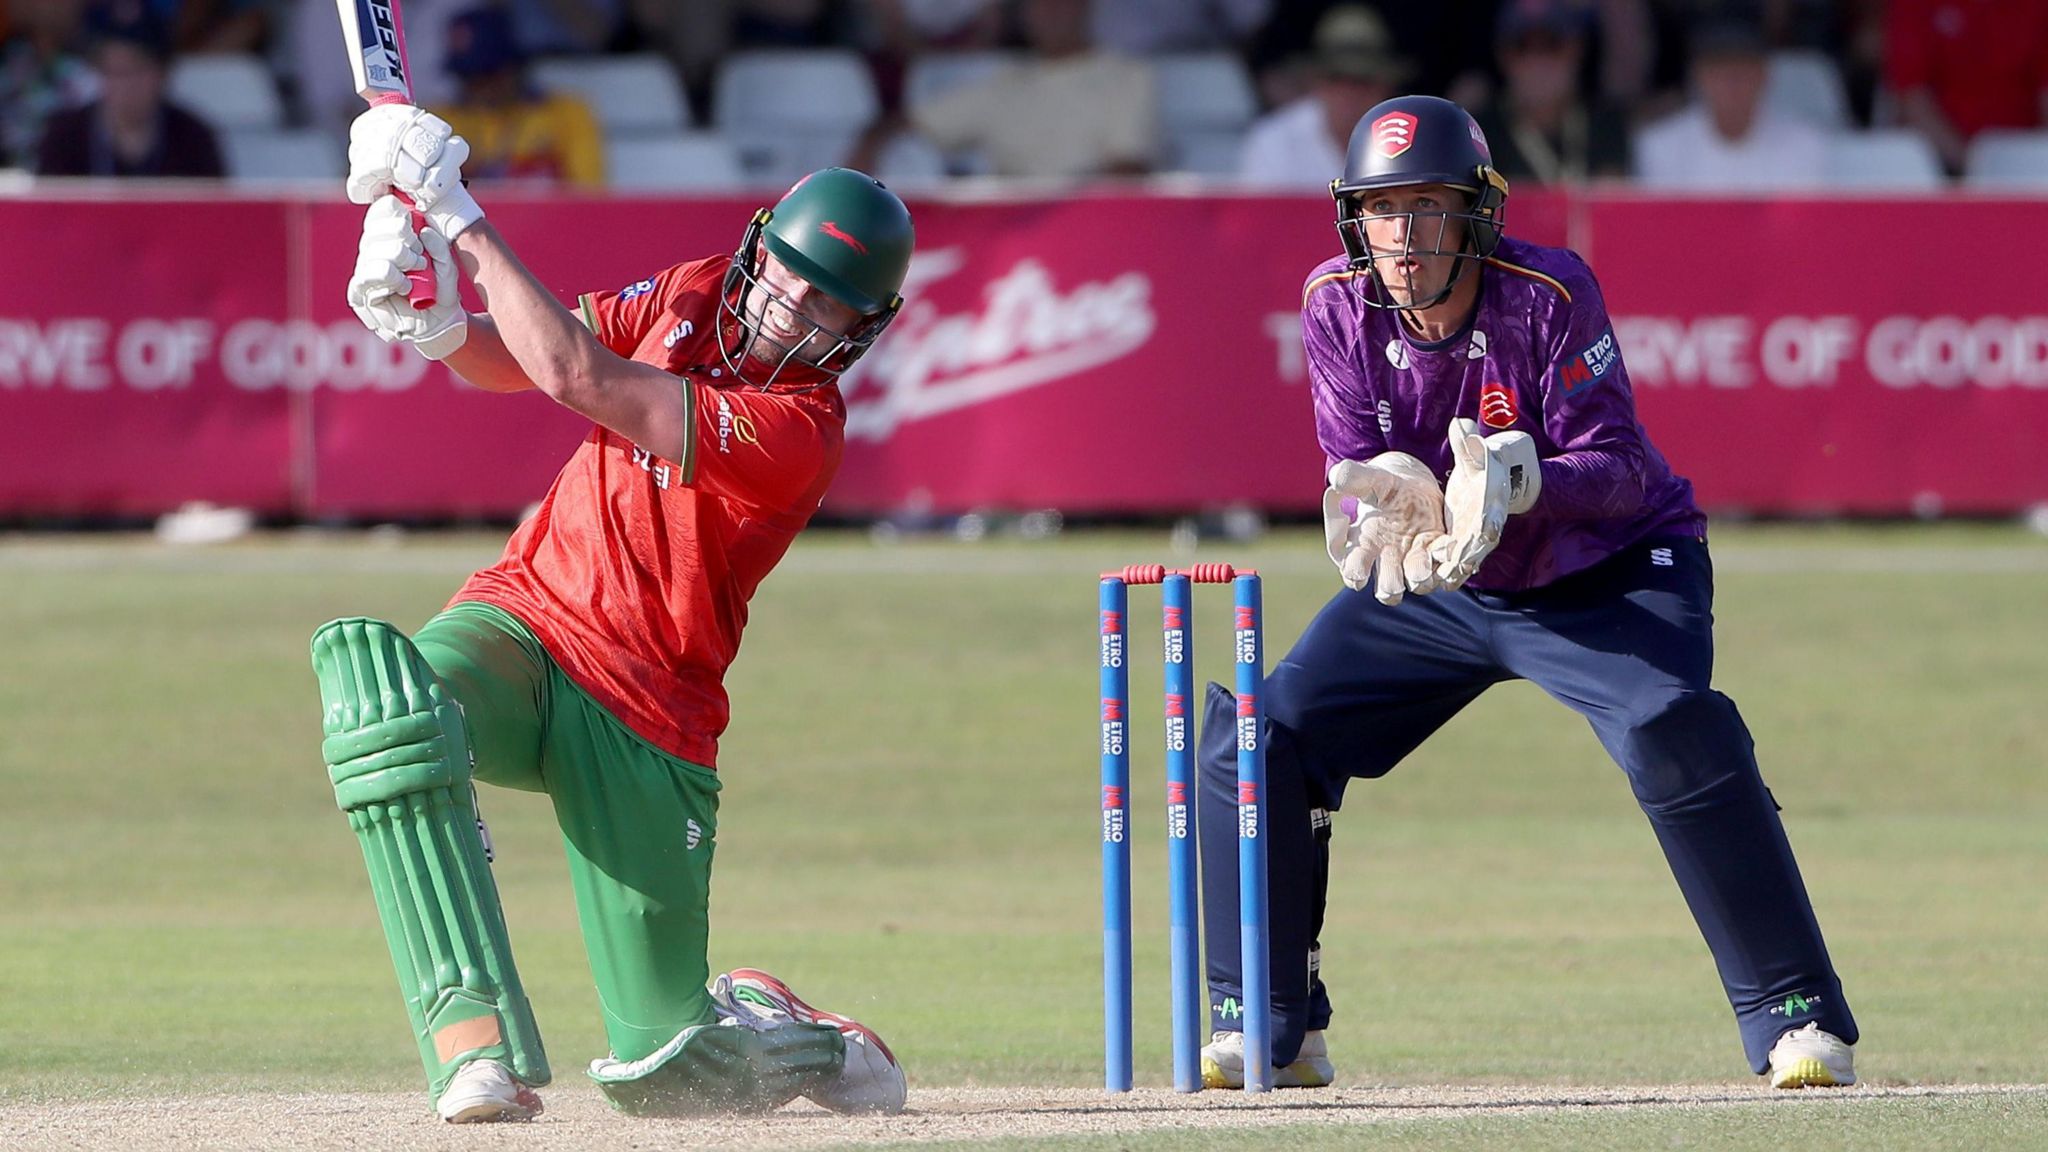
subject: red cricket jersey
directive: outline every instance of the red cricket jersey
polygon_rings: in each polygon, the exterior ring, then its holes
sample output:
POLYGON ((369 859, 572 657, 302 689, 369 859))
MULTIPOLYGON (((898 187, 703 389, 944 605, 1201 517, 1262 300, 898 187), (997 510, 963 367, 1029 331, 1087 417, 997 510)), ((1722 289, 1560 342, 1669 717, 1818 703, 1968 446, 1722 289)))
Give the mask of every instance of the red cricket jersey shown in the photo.
MULTIPOLYGON (((526 623, 566 674, 632 730, 662 749, 693 763, 715 767, 717 740, 730 718, 722 677, 737 652, 751 596, 820 504, 842 458, 845 407, 834 383, 794 395, 734 385, 717 343, 719 292, 730 256, 679 264, 617 292, 584 295, 580 302, 585 323, 614 352, 677 374, 696 432, 679 460, 662 460, 601 425, 594 428, 561 471, 536 513, 516 530, 498 563, 473 575, 451 602, 480 601, 502 607, 526 623)), ((815 373, 795 383, 823 380, 815 373)))

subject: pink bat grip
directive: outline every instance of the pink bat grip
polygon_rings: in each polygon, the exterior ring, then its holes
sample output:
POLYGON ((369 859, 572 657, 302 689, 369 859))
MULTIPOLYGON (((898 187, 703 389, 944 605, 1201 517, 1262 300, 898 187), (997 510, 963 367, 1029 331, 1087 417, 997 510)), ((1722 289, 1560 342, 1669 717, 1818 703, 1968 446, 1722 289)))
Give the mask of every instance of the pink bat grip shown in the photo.
MULTIPOLYGON (((424 310, 433 306, 436 301, 435 277, 431 266, 407 272, 410 288, 408 294, 409 303, 417 310, 424 310)), ((405 194, 393 188, 393 194, 411 210, 410 219, 416 232, 423 232, 428 225, 423 214, 405 194)), ((372 107, 395 103, 409 103, 407 95, 397 92, 385 92, 368 101, 372 107)))

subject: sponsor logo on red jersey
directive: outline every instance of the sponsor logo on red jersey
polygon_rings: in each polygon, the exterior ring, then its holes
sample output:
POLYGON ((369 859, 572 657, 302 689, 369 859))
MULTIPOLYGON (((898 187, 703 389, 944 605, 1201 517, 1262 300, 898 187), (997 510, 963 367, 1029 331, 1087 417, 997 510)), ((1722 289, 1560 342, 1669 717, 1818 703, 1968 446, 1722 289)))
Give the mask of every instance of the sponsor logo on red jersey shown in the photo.
POLYGON ((1500 382, 1487 382, 1482 389, 1480 400, 1480 414, 1483 424, 1498 429, 1512 428, 1519 420, 1519 412, 1514 393, 1500 382))
POLYGON ((1373 122, 1370 130, 1374 149, 1382 156, 1388 158, 1398 157, 1412 147, 1418 122, 1413 115, 1403 112, 1390 112, 1373 122))

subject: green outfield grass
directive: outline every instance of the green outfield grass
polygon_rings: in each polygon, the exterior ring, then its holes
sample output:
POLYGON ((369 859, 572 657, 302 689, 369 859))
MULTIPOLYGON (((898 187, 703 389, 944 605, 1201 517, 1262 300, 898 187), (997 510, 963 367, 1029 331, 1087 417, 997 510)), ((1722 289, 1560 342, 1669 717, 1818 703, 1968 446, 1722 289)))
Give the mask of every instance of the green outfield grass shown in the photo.
MULTIPOLYGON (((0 1101, 141 1092, 413 1089, 420 1076, 357 851, 324 778, 306 637, 331 616, 368 613, 417 628, 500 538, 284 535, 210 550, 164 550, 143 540, 0 538, 0 1101)), ((713 967, 758 964, 885 1032, 920 1084, 1081 1085, 1099 1083, 1101 1054, 1093 574, 1104 565, 1164 557, 1164 533, 1072 534, 1057 542, 875 546, 853 533, 812 533, 761 591, 735 672, 714 901, 713 967)), ((1879 1084, 2036 1083, 2048 1077, 2048 542, 2008 528, 1771 529, 1718 532, 1720 686, 1743 707, 1864 1031, 1858 1069, 1879 1084)), ((1734 1084, 1750 1080, 1712 967, 1625 782, 1579 719, 1526 684, 1495 689, 1383 782, 1355 787, 1336 827, 1325 971, 1339 1013, 1330 1044, 1343 1084, 1734 1084)), ((559 1075, 573 1073, 604 1047, 550 812, 543 797, 486 791, 509 925, 559 1075)), ((1167 1081, 1164 850, 1157 823, 1155 600, 1133 595, 1140 1082, 1167 1081)), ((1336 584, 1315 536, 1292 531, 1201 555, 1265 567, 1270 659, 1277 658, 1336 584)), ((1937 1113, 1987 1147, 2048 1140, 2039 1098, 2022 1106, 1942 1104, 1937 1113)), ((1472 1146, 1583 1147, 1570 1118, 1459 1120, 1472 1146)), ((1227 676, 1227 592, 1200 592, 1198 646, 1204 673, 1227 676)), ((1938 1114, 1900 1100, 1855 1122, 1938 1114)), ((1583 1120, 1634 1147, 1627 1116, 1583 1120)))

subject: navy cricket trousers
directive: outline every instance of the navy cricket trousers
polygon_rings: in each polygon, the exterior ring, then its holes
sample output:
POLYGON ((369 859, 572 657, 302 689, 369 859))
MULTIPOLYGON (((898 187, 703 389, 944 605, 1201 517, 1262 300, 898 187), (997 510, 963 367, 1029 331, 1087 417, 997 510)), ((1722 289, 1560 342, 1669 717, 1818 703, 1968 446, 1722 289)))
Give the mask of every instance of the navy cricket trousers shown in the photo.
MULTIPOLYGON (((1751 737, 1731 700, 1712 689, 1712 571, 1706 543, 1690 537, 1643 541, 1584 571, 1531 591, 1500 595, 1466 589, 1380 604, 1369 591, 1342 590, 1326 605, 1267 679, 1268 837, 1275 1067, 1293 1061, 1307 1031, 1327 1026, 1331 1010, 1314 963, 1327 885, 1328 811, 1340 807, 1348 780, 1382 776, 1486 688, 1505 679, 1525 678, 1585 717, 1628 779, 1717 964, 1752 1067, 1761 1073, 1778 1034, 1810 1022, 1852 1044, 1858 1036, 1775 805, 1760 776, 1751 737)), ((1201 735, 1200 847, 1205 875, 1234 875, 1236 851, 1234 697, 1212 683, 1201 735)), ((1238 900, 1235 884, 1204 885, 1205 934, 1213 1027, 1241 1028, 1238 900)))

